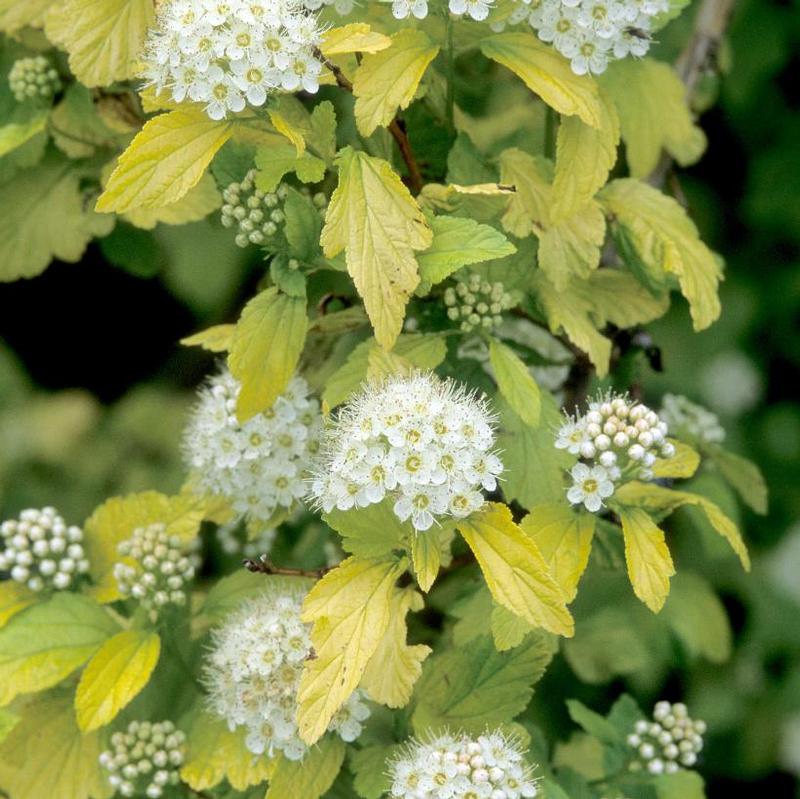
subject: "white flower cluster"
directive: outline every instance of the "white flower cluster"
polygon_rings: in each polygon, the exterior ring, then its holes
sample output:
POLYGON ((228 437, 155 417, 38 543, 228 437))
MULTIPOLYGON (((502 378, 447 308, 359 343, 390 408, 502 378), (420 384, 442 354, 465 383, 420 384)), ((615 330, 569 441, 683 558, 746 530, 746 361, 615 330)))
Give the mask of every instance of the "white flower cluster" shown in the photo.
POLYGON ((465 736, 441 735, 426 742, 414 741, 390 764, 391 796, 397 799, 518 799, 536 797, 538 792, 536 782, 532 775, 533 769, 525 762, 524 753, 519 744, 498 731, 486 733, 475 740, 465 736))
POLYGON ((318 402, 309 396, 309 386, 302 377, 294 377, 272 406, 241 425, 236 416, 236 403, 241 384, 225 368, 200 391, 200 398, 184 434, 185 461, 194 472, 196 491, 227 498, 240 516, 256 521, 268 521, 278 507, 290 508, 307 492, 302 476, 311 456, 318 448, 322 423, 318 402))
POLYGON ((75 526, 67 526, 64 520, 52 506, 41 509, 27 509, 22 511, 18 519, 4 521, 0 526, 0 572, 7 571, 13 580, 26 585, 31 590, 37 592, 53 589, 67 589, 82 575, 89 571, 89 562, 82 547, 83 535, 81 529, 75 526))
POLYGON ((421 531, 429 529, 437 518, 445 516, 466 517, 485 503, 480 489, 494 490, 503 467, 499 457, 490 450, 495 442, 494 419, 484 399, 449 380, 443 381, 431 373, 417 373, 411 376, 394 376, 380 383, 367 386, 339 412, 338 418, 326 432, 312 482, 311 495, 325 512, 368 506, 391 497, 395 514, 402 522, 410 518, 415 529, 421 531))
POLYGON ((676 432, 681 432, 705 443, 722 443, 725 439, 725 430, 720 424, 718 416, 711 411, 700 405, 694 403, 684 396, 680 395, 665 394, 662 400, 662 407, 659 413, 660 417, 676 432))
POLYGON ((518 24, 527 21, 542 41, 553 44, 556 50, 570 60, 573 72, 580 75, 590 73, 599 74, 605 71, 610 61, 630 55, 643 56, 649 50, 653 20, 656 16, 669 9, 669 0, 515 0, 516 7, 507 20, 508 24, 518 24))
POLYGON ((184 761, 185 734, 169 721, 153 723, 146 721, 132 721, 125 732, 116 732, 111 737, 112 749, 102 752, 99 759, 101 765, 108 773, 108 782, 121 797, 147 797, 151 799, 158 799, 164 795, 166 788, 179 784, 179 770, 184 761))
POLYGON ((48 100, 60 90, 62 86, 58 73, 44 56, 39 56, 22 58, 15 61, 8 75, 9 86, 16 101, 20 103, 34 99, 48 100))
POLYGON ((444 302, 448 309, 447 314, 452 321, 460 321, 461 331, 470 332, 479 326, 489 330, 502 324, 502 312, 512 307, 513 301, 511 295, 505 290, 502 282, 489 283, 476 273, 472 273, 466 280, 459 280, 454 287, 448 287, 444 294, 444 302))
POLYGON ((655 705, 653 714, 654 722, 642 720, 636 722, 634 732, 627 737, 627 743, 637 751, 637 757, 631 764, 630 768, 635 771, 645 769, 652 774, 675 773, 683 767, 690 768, 697 762, 697 756, 703 746, 703 735, 707 729, 704 721, 690 719, 685 704, 660 701, 655 705))
MULTIPOLYGON (((280 234, 285 223, 286 217, 283 204, 288 195, 288 187, 284 184, 279 185, 274 193, 265 193, 256 188, 255 183, 256 170, 250 170, 242 181, 229 184, 223 191, 224 204, 221 209, 221 224, 228 228, 238 226, 238 232, 235 239, 237 246, 244 248, 251 244, 261 245, 280 234)), ((311 195, 307 188, 303 187, 299 190, 308 196, 324 219, 327 208, 327 197, 321 192, 311 195)))
POLYGON ((643 404, 622 395, 604 392, 588 403, 588 413, 569 416, 556 435, 555 446, 590 462, 576 464, 571 471, 573 486, 568 490, 567 497, 572 504, 584 504, 587 510, 595 512, 601 509, 604 500, 613 494, 616 482, 633 479, 648 480, 653 478, 652 468, 658 457, 669 458, 675 454, 674 446, 666 440, 668 425, 653 411, 643 404))
POLYGON ((332 7, 339 15, 344 16, 350 14, 356 5, 355 0, 304 0, 304 4, 306 8, 312 11, 317 11, 325 7, 332 7))
POLYGON ((241 112, 247 104, 257 107, 264 104, 268 95, 276 90, 317 92, 322 65, 313 51, 321 40, 321 32, 316 15, 308 11, 303 0, 174 0, 159 4, 155 27, 149 31, 144 54, 145 67, 144 76, 158 94, 167 89, 175 102, 203 102, 210 119, 224 119, 229 112, 241 112))
MULTIPOLYGON (((476 21, 484 21, 488 16, 494 0, 448 0, 448 7, 450 12, 459 17, 465 15, 476 21)), ((428 14, 428 0, 392 0, 392 14, 397 19, 406 19, 412 16, 417 19, 424 19, 428 14)))
POLYGON ((159 610, 168 604, 183 605, 187 602, 185 587, 194 578, 195 568, 190 557, 183 553, 180 537, 168 535, 164 523, 156 523, 144 527, 136 528, 130 538, 117 544, 118 553, 127 560, 113 564, 113 573, 121 593, 126 597, 130 596, 138 600, 142 607, 146 609, 153 620, 157 618, 159 610))
POLYGON ((229 555, 243 555, 248 558, 253 558, 270 552, 276 538, 277 530, 271 527, 267 527, 260 529, 254 538, 250 538, 247 531, 242 532, 242 527, 239 519, 237 521, 219 526, 216 533, 217 539, 223 552, 229 555))
MULTIPOLYGON (((243 726, 246 731, 246 747, 255 754, 268 753, 271 758, 278 751, 291 760, 302 760, 308 747, 299 737, 296 721, 297 693, 304 662, 312 648, 309 626, 299 619, 305 590, 271 585, 259 598, 250 601, 227 618, 223 626, 213 632, 213 648, 208 657, 204 671, 204 681, 208 689, 210 708, 228 723, 230 730, 243 726)), ((362 722, 371 714, 358 689, 334 717, 328 728, 347 742, 354 741, 362 732, 362 722)))

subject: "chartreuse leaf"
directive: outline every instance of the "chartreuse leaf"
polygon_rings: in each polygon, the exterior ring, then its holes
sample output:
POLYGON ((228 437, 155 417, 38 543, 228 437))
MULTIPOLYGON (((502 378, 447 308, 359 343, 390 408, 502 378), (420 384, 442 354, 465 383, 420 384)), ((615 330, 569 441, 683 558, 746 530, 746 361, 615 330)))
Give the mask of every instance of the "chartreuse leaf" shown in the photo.
POLYGON ((525 364, 508 346, 493 338, 489 342, 490 362, 499 390, 515 413, 529 426, 536 427, 539 423, 541 404, 539 387, 525 364))
POLYGON ((540 232, 549 220, 549 210, 552 193, 552 167, 549 161, 539 156, 533 156, 515 147, 502 151, 500 158, 500 170, 502 183, 515 186, 515 191, 509 197, 508 208, 501 219, 504 229, 522 239, 534 232, 540 232))
POLYGON ((364 303, 378 341, 385 349, 391 349, 400 331, 409 297, 419 283, 418 269, 413 251, 427 249, 432 244, 432 233, 419 207, 388 162, 346 146, 338 155, 339 181, 329 204, 321 241, 325 255, 331 259, 344 249, 348 270, 364 303))
POLYGON ((691 770, 681 770, 673 774, 664 774, 654 777, 653 782, 658 799, 706 799, 703 777, 698 772, 691 770))
POLYGON ((361 685, 367 692, 372 700, 393 708, 403 707, 409 702, 414 686, 422 671, 422 664, 431 652, 430 646, 422 645, 410 645, 406 644, 407 630, 406 617, 409 612, 418 611, 424 607, 424 602, 419 593, 409 586, 403 589, 395 589, 390 600, 390 618, 389 625, 375 652, 366 666, 361 685))
POLYGON ((295 147, 289 144, 282 144, 263 147, 258 150, 255 157, 255 163, 258 170, 256 177, 256 187, 267 194, 275 191, 284 175, 291 171, 295 172, 299 180, 306 183, 313 183, 321 181, 324 177, 326 168, 325 161, 306 151, 301 155, 297 155, 295 147))
POLYGON ((270 783, 265 799, 318 799, 330 788, 339 772, 344 761, 345 753, 345 744, 338 736, 328 735, 311 748, 302 761, 293 761, 281 756, 278 760, 274 771, 270 778, 270 783))
POLYGON ((588 563, 595 526, 595 518, 592 514, 576 513, 564 502, 543 504, 532 508, 531 513, 522 519, 520 526, 535 542, 548 565, 551 574, 560 587, 567 601, 571 601, 576 597, 578 583, 588 563))
POLYGON ((378 52, 364 56, 355 73, 353 84, 353 92, 356 98, 355 115, 357 128, 363 136, 369 136, 379 127, 385 127, 393 120, 398 109, 405 109, 413 99, 425 71, 440 49, 423 31, 411 28, 405 28, 392 36, 391 46, 378 52))
POLYGON ((472 641, 468 649, 449 649, 429 660, 417 685, 415 706, 412 717, 413 728, 419 734, 447 728, 479 733, 490 727, 507 722, 524 710, 531 698, 534 685, 544 673, 556 650, 554 638, 540 632, 534 632, 519 646, 507 652, 497 652, 490 636, 482 636, 472 641))
POLYGON ((226 721, 204 710, 195 710, 187 727, 187 748, 184 765, 181 769, 181 777, 194 791, 202 791, 214 788, 225 778, 236 791, 245 791, 249 786, 259 784, 269 777, 274 767, 274 762, 265 757, 254 757, 245 744, 245 731, 243 727, 233 732, 229 730, 226 721))
POLYGON ((303 621, 314 624, 311 635, 317 658, 306 661, 298 692, 298 709, 297 718, 300 735, 307 743, 313 744, 324 734, 334 714, 350 696, 358 685, 369 661, 378 648, 391 621, 391 600, 396 580, 408 565, 406 559, 384 558, 362 559, 350 557, 321 579, 307 595, 302 616, 303 621))
POLYGON ((600 128, 606 119, 598 87, 591 77, 574 75, 568 61, 551 47, 539 41, 533 34, 524 32, 512 32, 499 34, 483 38, 480 43, 481 50, 486 57, 498 62, 518 75, 532 91, 539 95, 545 103, 560 113, 568 116, 576 115, 585 123, 594 128, 600 128))
POLYGON ((341 511, 335 509, 323 515, 323 520, 342 536, 342 545, 346 551, 361 557, 377 557, 387 555, 394 550, 401 548, 412 530, 410 524, 401 522, 393 512, 389 499, 364 507, 341 511))
POLYGON ((19 2, 19 0, 0 0, 0 31, 14 32, 24 27, 37 25, 41 23, 48 9, 53 0, 26 0, 26 2, 19 2))
POLYGON ((241 383, 241 389, 237 402, 237 416, 241 423, 272 406, 277 398, 286 388, 295 371, 305 340, 308 324, 305 299, 286 295, 271 287, 261 292, 247 303, 237 324, 228 360, 230 371, 241 383))
POLYGON ((706 138, 702 130, 694 124, 686 95, 686 88, 674 68, 667 64, 650 59, 623 59, 614 62, 599 80, 601 85, 610 95, 617 108, 630 171, 633 176, 644 178, 654 170, 663 149, 683 167, 698 161, 706 146, 706 138))
POLYGON ((745 458, 716 445, 705 445, 711 458, 723 476, 737 492, 743 501, 755 512, 761 514, 766 514, 768 505, 768 491, 766 483, 757 465, 745 458))
POLYGON ((11 122, 0 127, 0 157, 4 156, 16 149, 44 130, 49 115, 45 110, 34 112, 26 121, 11 122))
POLYGON ((721 307, 718 295, 718 285, 722 277, 721 268, 715 256, 699 238, 697 228, 677 201, 667 196, 645 183, 634 179, 619 179, 611 182, 599 195, 601 201, 619 228, 623 229, 628 245, 640 261, 677 277, 683 294, 688 301, 695 330, 703 330, 719 317, 721 307))
POLYGON ((5 580, 0 583, 0 629, 15 615, 31 605, 35 604, 40 598, 25 585, 12 580, 5 580))
POLYGON ((152 230, 160 223, 171 225, 179 225, 202 220, 222 204, 222 198, 215 181, 210 173, 205 173, 198 183, 194 186, 179 200, 166 206, 155 208, 135 208, 122 215, 124 219, 140 229, 152 230))
POLYGON ((20 717, 6 709, 0 709, 0 744, 3 743, 20 720, 20 717))
POLYGON ((658 458, 653 466, 654 476, 658 478, 687 479, 694 475, 700 463, 700 454, 687 444, 671 438, 667 440, 675 447, 675 454, 670 458, 658 458))
POLYGON ((72 263, 80 260, 90 240, 95 236, 106 236, 114 225, 113 220, 86 209, 84 196, 81 190, 82 175, 75 166, 58 154, 51 152, 37 165, 20 173, 14 180, 14 191, 4 191, 0 197, 0 282, 15 280, 21 277, 32 277, 43 271, 53 258, 72 263))
POLYGON ((431 217, 430 223, 433 233, 433 240, 430 248, 418 254, 417 258, 421 280, 434 284, 441 282, 460 268, 467 265, 505 257, 516 253, 516 247, 500 232, 489 225, 482 224, 467 218, 440 216, 431 217))
POLYGON ((231 346, 236 325, 232 324, 222 324, 213 326, 202 331, 182 339, 179 342, 185 346, 199 346, 208 351, 217 353, 229 350, 231 346))
POLYGON ((327 57, 357 52, 372 53, 378 52, 391 46, 392 40, 388 36, 371 30, 370 26, 365 23, 352 23, 343 26, 330 29, 324 35, 320 47, 321 52, 327 57))
POLYGON ((610 171, 616 161, 620 134, 620 126, 616 109, 607 94, 600 92, 600 103, 602 119, 599 128, 588 125, 577 116, 566 116, 560 123, 557 135, 555 173, 553 183, 553 200, 550 210, 551 220, 557 222, 568 218, 580 210, 606 182, 610 171))
POLYGON ((493 641, 498 651, 502 652, 519 646, 527 634, 531 633, 534 628, 525 620, 513 613, 504 606, 494 604, 491 613, 490 625, 493 641))
POLYGON ((149 491, 122 497, 112 498, 97 508, 84 525, 85 537, 84 547, 89 560, 92 585, 89 591, 99 602, 111 602, 122 598, 113 574, 113 565, 120 560, 117 548, 119 543, 129 538, 136 528, 159 522, 165 524, 168 534, 178 536, 182 541, 189 542, 195 537, 204 517, 204 503, 192 495, 167 496, 154 491, 149 491))
POLYGON ((668 513, 683 505, 695 505, 703 511, 712 527, 726 539, 739 558, 745 570, 750 571, 750 559, 739 529, 729 517, 713 502, 702 495, 669 489, 653 483, 644 483, 636 481, 625 484, 617 491, 614 498, 618 503, 637 508, 644 508, 650 511, 668 513))
POLYGON ((64 0, 50 11, 47 21, 48 38, 64 47, 69 55, 69 67, 80 82, 89 87, 106 86, 114 82, 135 77, 138 62, 148 28, 154 24, 155 10, 152 0, 64 0))
POLYGON ((106 725, 145 687, 158 661, 161 645, 159 634, 143 630, 127 630, 116 634, 105 642, 88 663, 81 676, 74 699, 78 725, 83 732, 89 732, 106 725))
POLYGON ((108 638, 118 630, 118 626, 101 606, 86 596, 59 591, 46 601, 28 608, 11 619, 0 632, 0 706, 6 705, 18 695, 44 690, 56 684, 74 671, 96 652, 108 638))
POLYGON ((619 513, 625 544, 625 552, 628 574, 636 596, 654 612, 660 611, 664 604, 669 593, 669 580, 675 573, 673 562, 662 531, 646 511, 638 507, 619 507, 619 513))
POLYGON ((98 732, 82 734, 76 724, 71 692, 59 691, 45 694, 26 704, 20 720, 0 747, 0 784, 9 795, 20 799, 108 799, 112 792, 98 759, 105 748, 105 738, 98 732))
POLYGON ((96 211, 121 213, 138 208, 158 208, 175 203, 199 182, 215 154, 232 135, 232 123, 228 121, 212 121, 201 108, 190 107, 171 111, 149 120, 120 157, 104 191, 97 201, 96 211))
POLYGON ((562 592, 550 574, 546 563, 533 539, 514 523, 509 509, 501 503, 487 503, 484 508, 457 523, 457 527, 475 555, 494 599, 531 624, 561 635, 569 636, 573 635, 574 625, 562 592))

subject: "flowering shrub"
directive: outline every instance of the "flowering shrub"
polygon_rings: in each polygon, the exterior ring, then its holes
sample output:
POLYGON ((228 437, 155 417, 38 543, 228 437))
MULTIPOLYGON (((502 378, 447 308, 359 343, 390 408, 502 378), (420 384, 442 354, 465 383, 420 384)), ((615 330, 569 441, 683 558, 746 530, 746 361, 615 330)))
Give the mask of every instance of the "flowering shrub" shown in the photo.
MULTIPOLYGON (((711 474, 758 513, 766 512, 767 490, 756 466, 723 447, 724 429, 712 412, 668 393, 654 411, 649 367, 661 368, 649 326, 674 306, 701 332, 719 319, 722 263, 702 240, 683 203, 677 168, 697 162, 707 144, 692 109, 697 83, 720 45, 717 0, 704 0, 677 69, 645 53, 687 3, 676 0, 393 0, 0 0, 5 89, 0 90, 0 280, 34 277, 55 260, 78 262, 92 240, 115 266, 142 275, 164 251, 179 252, 185 290, 194 293, 200 269, 221 280, 241 266, 229 295, 214 283, 219 319, 182 339, 208 373, 193 407, 172 417, 158 399, 146 450, 160 452, 165 429, 182 427, 183 483, 145 486, 105 499, 78 528, 49 508, 16 510, 0 526, 0 793, 14 799, 105 799, 118 796, 295 799, 701 798, 704 722, 692 720, 683 701, 658 700, 651 720, 626 693, 603 715, 568 697, 579 686, 626 678, 640 695, 654 694, 673 657, 720 662, 729 656, 731 631, 722 602, 692 566, 704 548, 751 568, 732 495, 710 496, 701 482, 711 474), (702 518, 703 536, 680 537, 670 515, 682 508, 702 518), (550 667, 546 692, 562 717, 549 718, 532 695, 550 667)), ((120 471, 127 471, 129 429, 115 430, 120 471)))

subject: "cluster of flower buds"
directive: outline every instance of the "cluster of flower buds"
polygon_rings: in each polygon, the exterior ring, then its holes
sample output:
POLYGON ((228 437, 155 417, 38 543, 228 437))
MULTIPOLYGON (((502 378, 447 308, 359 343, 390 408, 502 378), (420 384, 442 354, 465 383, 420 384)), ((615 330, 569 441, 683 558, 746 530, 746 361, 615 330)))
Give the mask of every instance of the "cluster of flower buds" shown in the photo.
POLYGON ((108 782, 121 797, 145 797, 156 799, 163 796, 169 787, 179 784, 179 770, 184 760, 183 748, 186 736, 169 721, 153 723, 147 721, 132 721, 125 732, 116 732, 111 737, 112 749, 104 751, 99 758, 100 764, 108 773, 108 782))
POLYGON ((525 762, 524 753, 518 742, 498 731, 486 733, 475 739, 464 736, 441 735, 426 742, 413 740, 390 765, 389 774, 392 783, 389 795, 398 799, 509 799, 529 799, 538 795, 536 781, 532 775, 533 769, 525 762))
MULTIPOLYGON (((229 184, 223 191, 224 203, 221 210, 221 221, 224 226, 230 228, 237 226, 238 231, 235 240, 237 246, 245 248, 251 244, 262 245, 279 236, 284 227, 286 216, 283 206, 289 192, 289 187, 285 184, 280 184, 274 193, 265 193, 255 187, 256 170, 250 170, 242 181, 229 184)), ((298 190, 310 199, 324 219, 327 208, 327 199, 324 193, 320 192, 313 194, 304 186, 298 190)))
POLYGON ((448 316, 452 321, 460 321, 461 331, 470 332, 478 327, 490 330, 502 323, 502 312, 510 308, 513 301, 511 295, 505 290, 502 282, 489 283, 476 273, 472 273, 466 280, 459 280, 454 287, 449 287, 445 290, 444 299, 448 316))
POLYGON ((627 737, 628 744, 636 750, 636 757, 630 764, 631 771, 639 771, 645 769, 651 774, 674 773, 683 768, 691 768, 696 764, 698 754, 702 749, 706 725, 704 721, 690 719, 685 704, 660 701, 654 707, 652 723, 645 720, 636 721, 634 732, 627 737))
POLYGON ((11 91, 16 101, 21 103, 32 99, 49 100, 61 89, 62 85, 58 73, 44 56, 40 56, 21 58, 14 62, 8 78, 11 91))
POLYGON ((169 604, 183 605, 187 602, 186 585, 194 578, 195 568, 191 558, 183 552, 181 540, 176 536, 169 536, 163 523, 156 523, 144 527, 136 528, 131 537, 118 545, 118 553, 125 558, 124 562, 115 563, 113 573, 122 594, 137 599, 155 621, 160 609, 169 604))
POLYGON ((75 526, 67 526, 63 519, 52 506, 41 509, 24 509, 18 519, 7 520, 0 525, 0 572, 9 572, 12 579, 27 586, 31 590, 36 592, 55 589, 67 589, 82 575, 89 571, 89 562, 82 547, 83 535, 81 529, 75 526))
POLYGON ((581 458, 589 463, 578 463, 572 470, 573 485, 566 495, 572 504, 582 504, 593 513, 601 508, 602 500, 612 495, 616 482, 632 479, 649 480, 653 478, 653 466, 658 458, 671 458, 676 450, 666 438, 668 426, 656 413, 643 404, 622 395, 603 393, 589 403, 587 413, 569 416, 556 435, 555 446, 581 458))
POLYGON ((725 438, 725 430, 721 425, 716 414, 702 406, 694 403, 684 396, 667 394, 663 398, 660 416, 677 434, 681 434, 705 443, 722 443, 725 438))

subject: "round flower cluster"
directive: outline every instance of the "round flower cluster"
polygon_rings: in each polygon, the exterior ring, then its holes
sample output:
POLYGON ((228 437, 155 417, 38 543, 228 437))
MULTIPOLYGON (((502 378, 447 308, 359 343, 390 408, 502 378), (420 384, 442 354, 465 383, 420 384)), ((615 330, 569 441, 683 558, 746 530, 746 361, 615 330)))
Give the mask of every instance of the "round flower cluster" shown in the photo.
POLYGON ((430 373, 417 373, 411 376, 395 376, 366 387, 341 410, 335 422, 326 432, 311 488, 311 495, 325 512, 368 506, 391 497, 395 514, 402 522, 410 518, 416 531, 428 530, 437 518, 445 516, 465 517, 482 506, 484 501, 480 489, 494 490, 503 467, 499 457, 490 450, 495 443, 494 418, 485 400, 451 381, 443 381, 430 373))
POLYGON ((684 704, 661 701, 655 704, 652 722, 641 720, 636 723, 634 732, 627 737, 627 743, 637 751, 637 757, 630 765, 631 770, 646 770, 655 775, 663 773, 675 773, 683 767, 690 768, 697 762, 697 756, 703 746, 703 735, 707 729, 704 721, 691 719, 684 704))
POLYGON ((48 100, 60 90, 62 86, 58 73, 44 56, 22 58, 15 61, 9 73, 8 80, 11 91, 16 101, 20 103, 33 99, 48 100))
POLYGON ((157 523, 136 529, 130 538, 119 543, 117 549, 119 554, 127 559, 114 564, 113 573, 122 594, 137 599, 154 621, 159 611, 167 604, 184 605, 188 599, 184 587, 195 577, 195 567, 190 558, 183 553, 180 537, 167 535, 165 524, 157 523))
POLYGON ((613 494, 616 482, 628 479, 650 480, 654 477, 652 468, 658 457, 669 458, 675 454, 674 446, 666 440, 667 424, 645 405, 622 395, 607 393, 599 395, 589 403, 587 413, 569 416, 556 435, 555 446, 590 462, 576 464, 571 471, 573 486, 568 490, 567 497, 572 504, 582 504, 594 513, 602 507, 602 501, 613 494))
POLYGON ((725 438, 725 430, 721 425, 717 415, 700 405, 693 403, 684 396, 667 394, 663 397, 662 406, 659 415, 675 432, 681 432, 704 443, 721 443, 725 438))
POLYGON ((460 327, 463 332, 470 332, 477 327, 491 329, 502 323, 502 312, 512 307, 513 301, 511 295, 505 291, 502 282, 490 283, 475 273, 471 273, 466 281, 459 280, 454 287, 448 287, 444 294, 444 302, 448 309, 447 314, 452 321, 461 321, 460 327))
POLYGON ((302 477, 311 456, 317 450, 322 423, 318 402, 309 396, 309 386, 303 378, 295 377, 271 407, 241 425, 236 416, 236 404, 241 384, 224 368, 200 393, 200 400, 193 413, 184 436, 185 459, 195 473, 195 486, 199 492, 227 498, 240 516, 256 521, 268 521, 278 507, 291 508, 307 491, 302 477))
POLYGON ((484 734, 475 740, 465 736, 441 735, 426 742, 414 741, 390 764, 391 796, 400 799, 514 799, 537 797, 537 782, 532 776, 533 769, 524 761, 524 753, 519 744, 498 731, 484 734))
MULTIPOLYGON (((484 21, 488 16, 493 0, 448 0, 448 7, 450 12, 459 17, 465 15, 476 21, 484 21)), ((392 0, 392 14, 397 19, 405 19, 412 16, 418 19, 424 19, 428 13, 428 0, 392 0)))
POLYGON ((629 54, 639 57, 647 53, 650 47, 652 24, 656 16, 669 9, 669 0, 515 0, 516 6, 507 20, 512 25, 527 21, 542 41, 553 44, 556 50, 570 60, 572 71, 580 75, 590 73, 599 74, 604 72, 611 60, 623 58, 629 54))
MULTIPOLYGON (((246 730, 245 742, 248 749, 258 756, 266 752, 271 757, 278 751, 291 760, 302 760, 308 747, 300 738, 296 722, 297 693, 304 662, 312 650, 310 627, 300 620, 304 590, 272 585, 259 597, 249 601, 227 618, 223 626, 212 633, 213 645, 204 670, 204 681, 208 689, 210 708, 227 722, 232 731, 241 726, 246 730)), ((362 732, 362 723, 370 714, 361 691, 357 689, 334 718, 328 728, 347 742, 354 741, 362 732)))
POLYGON ((167 88, 175 102, 191 101, 203 103, 210 119, 221 120, 230 112, 241 112, 247 104, 257 107, 264 104, 268 95, 276 90, 317 92, 322 65, 313 52, 321 40, 321 32, 316 15, 308 11, 303 0, 174 0, 158 5, 156 25, 149 31, 144 54, 144 76, 158 95, 167 88))
POLYGON ((69 588, 80 576, 89 572, 89 562, 82 547, 83 535, 81 529, 75 526, 67 526, 64 520, 52 506, 41 509, 27 509, 22 511, 18 519, 5 521, 0 526, 0 572, 8 570, 12 579, 27 586, 32 591, 69 588))
POLYGON ((163 796, 166 788, 179 784, 179 769, 184 760, 183 748, 186 736, 169 721, 153 723, 146 721, 132 721, 125 732, 116 732, 111 737, 112 749, 102 752, 99 759, 101 765, 108 773, 108 781, 121 797, 146 797, 156 799, 163 796))
POLYGON ((239 519, 235 522, 219 526, 217 530, 217 539, 222 549, 226 554, 233 555, 241 554, 248 558, 254 558, 263 554, 269 554, 275 541, 277 530, 271 527, 261 528, 255 538, 251 539, 247 530, 242 537, 239 519))
MULTIPOLYGON (((283 206, 289 192, 287 185, 282 183, 274 193, 264 193, 255 187, 256 170, 251 170, 242 181, 229 184, 223 191, 224 204, 221 209, 221 221, 223 226, 229 228, 238 226, 238 232, 235 239, 237 246, 244 248, 251 244, 261 245, 279 235, 285 223, 286 215, 283 206)), ((327 199, 324 193, 319 192, 312 196, 307 188, 303 187, 299 191, 309 197, 323 218, 327 210, 327 199)))

